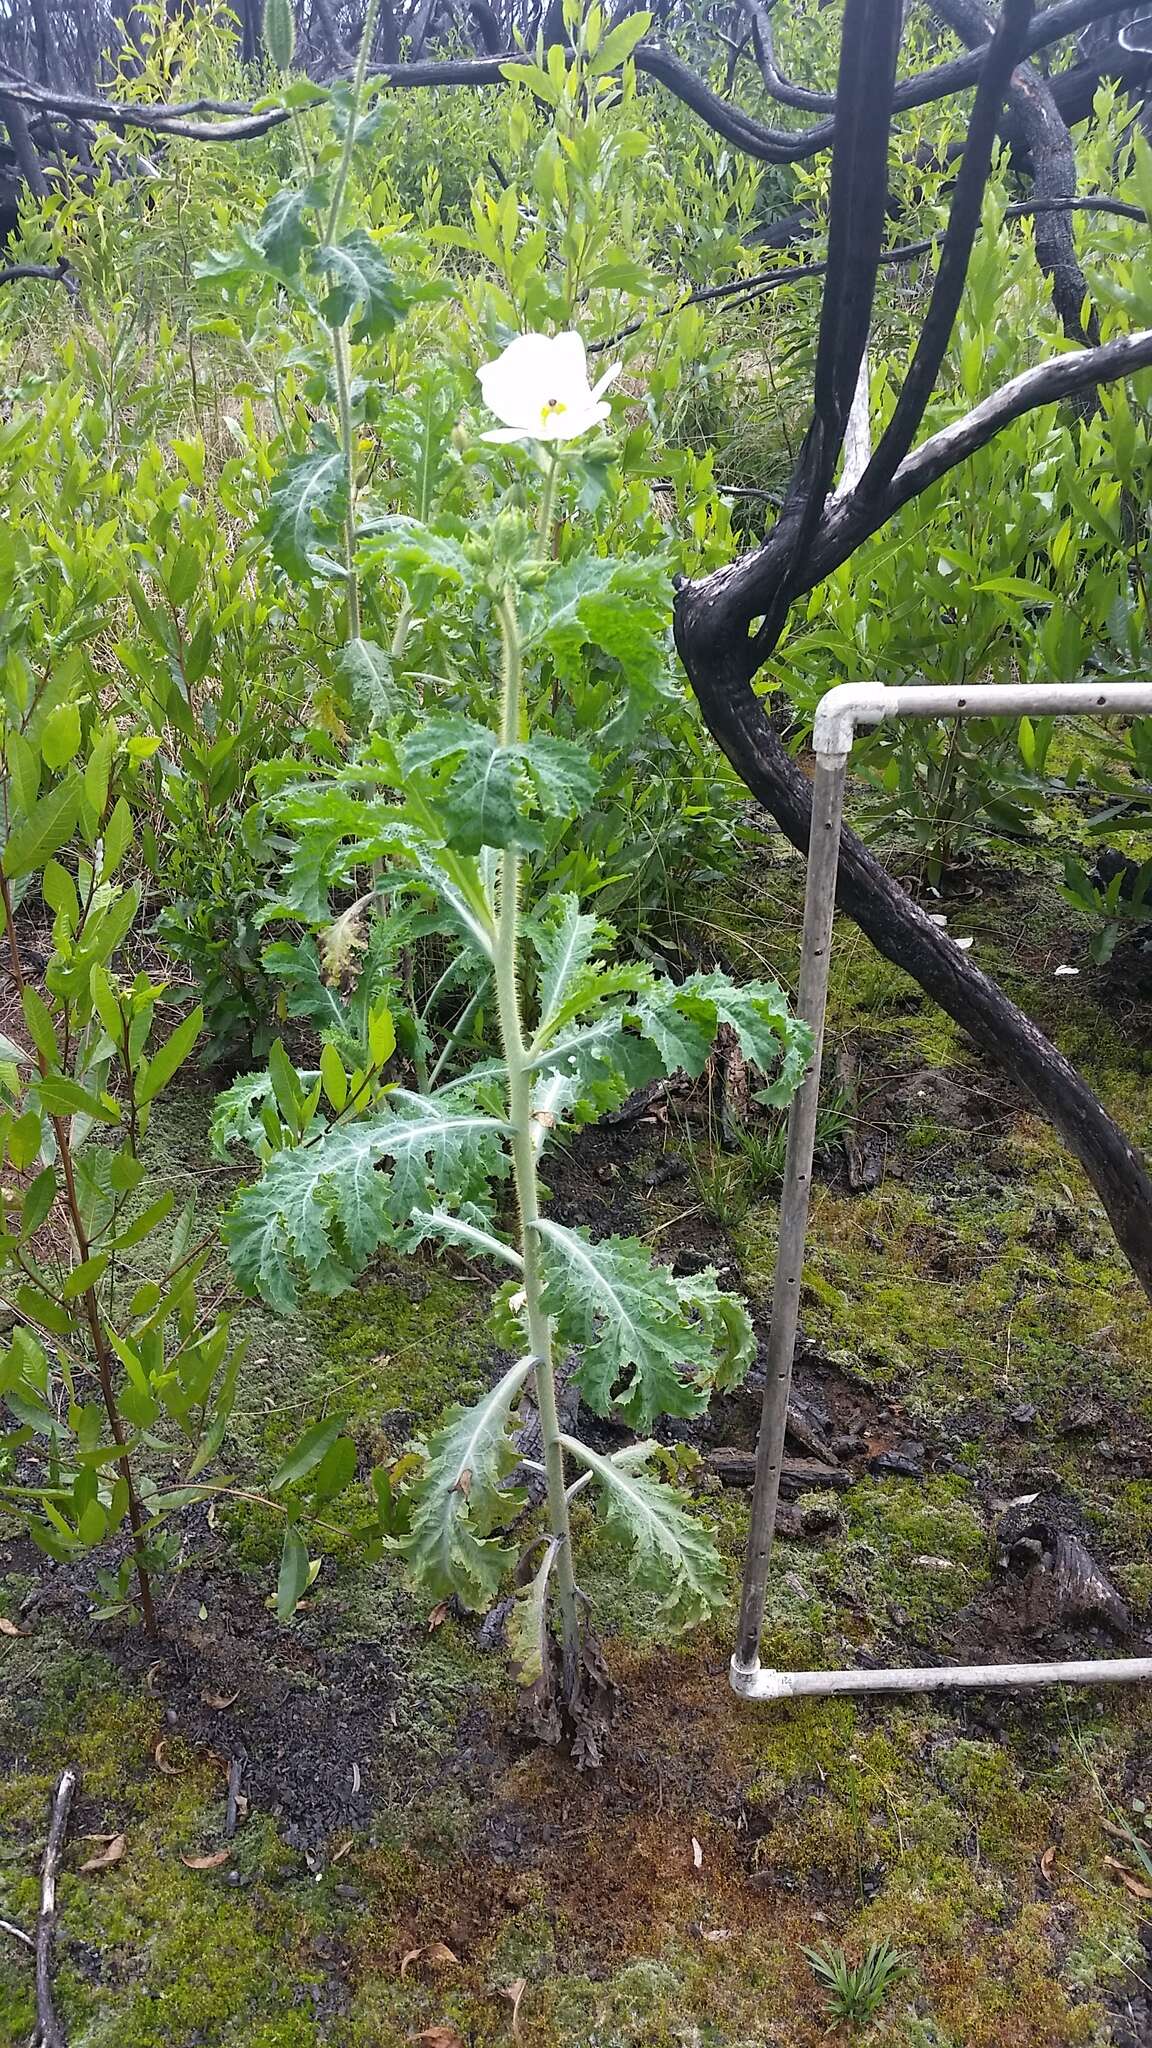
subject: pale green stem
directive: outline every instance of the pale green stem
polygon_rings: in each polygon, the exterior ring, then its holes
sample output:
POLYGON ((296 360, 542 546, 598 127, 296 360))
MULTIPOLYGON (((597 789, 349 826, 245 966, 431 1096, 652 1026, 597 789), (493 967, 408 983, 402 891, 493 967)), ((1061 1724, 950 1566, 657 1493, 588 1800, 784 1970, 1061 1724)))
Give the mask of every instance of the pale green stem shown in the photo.
POLYGON ((333 357, 341 442, 345 471, 346 508, 344 522, 344 543, 346 582, 347 629, 349 639, 360 638, 360 605, 358 577, 356 567, 356 447, 349 386, 347 342, 344 327, 332 329, 333 357))
POLYGON ((414 617, 414 611, 410 601, 406 599, 403 603, 396 619, 390 650, 392 661, 399 662, 404 656, 414 617))
MULTIPOLYGON (((347 618, 349 639, 361 637, 359 586, 355 563, 356 535, 356 451, 351 405, 348 342, 346 325, 331 328, 333 363, 342 450, 344 458, 347 506, 344 524, 347 618)), ((328 245, 337 240, 353 155, 368 56, 372 46, 380 0, 369 0, 352 82, 344 140, 334 184, 324 239, 328 245)))
MULTIPOLYGON (((499 906, 494 965, 499 1022, 508 1076, 508 1107, 518 1208, 528 1340, 533 1359, 536 1400, 541 1427, 551 1532, 557 1542, 556 1581, 561 1615, 566 1691, 570 1699, 578 1670, 579 1617, 562 1446, 557 1412, 551 1321, 543 1306, 543 1281, 540 1268, 539 1197, 531 1115, 532 1077, 523 1031, 517 971, 519 928, 520 854, 514 846, 501 850, 499 865, 499 906)), ((520 736, 520 647, 518 623, 512 598, 506 592, 499 610, 503 649, 504 682, 501 735, 504 745, 516 744, 520 736)))
POLYGON ((302 117, 299 108, 292 108, 291 113, 291 123, 302 167, 307 178, 311 179, 314 168, 303 125, 302 117))
POLYGON ((551 450, 549 465, 546 472, 540 508, 538 526, 539 552, 542 560, 551 559, 551 530, 556 480, 559 463, 559 447, 554 443, 551 450))
POLYGON ((325 240, 330 243, 334 241, 340 226, 344 198, 350 172, 369 53, 374 39, 380 0, 369 0, 352 81, 343 146, 334 184, 325 240))

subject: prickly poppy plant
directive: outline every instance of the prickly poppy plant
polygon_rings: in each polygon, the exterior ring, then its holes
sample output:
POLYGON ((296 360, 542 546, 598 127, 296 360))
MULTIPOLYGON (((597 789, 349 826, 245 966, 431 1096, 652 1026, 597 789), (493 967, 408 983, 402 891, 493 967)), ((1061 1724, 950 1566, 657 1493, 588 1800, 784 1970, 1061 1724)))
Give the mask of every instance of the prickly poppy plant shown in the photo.
POLYGON ((331 1295, 349 1286, 377 1252, 449 1244, 493 1270, 496 1326, 514 1361, 474 1406, 453 1408, 425 1445, 393 1546, 424 1594, 484 1610, 515 1576, 511 1645, 544 1727, 575 1729, 589 1746, 603 1683, 583 1613, 569 1507, 589 1485, 638 1585, 658 1591, 670 1626, 699 1623, 725 1594, 726 1576, 710 1536, 656 1467, 658 1417, 691 1417, 746 1371, 754 1347, 746 1308, 709 1271, 676 1278, 638 1237, 597 1240, 548 1216, 540 1174, 549 1147, 661 1074, 701 1075, 719 1026, 729 1025, 773 1104, 790 1099, 811 1047, 777 986, 703 971, 678 984, 614 950, 614 930, 571 891, 548 890, 540 880, 595 798, 597 771, 587 748, 537 728, 536 712, 594 665, 613 664, 624 692, 647 689, 666 658, 663 623, 643 565, 581 548, 579 438, 604 421, 609 374, 590 386, 581 339, 524 334, 479 373, 482 395, 504 424, 483 434, 522 445, 471 523, 368 515, 358 544, 363 585, 391 586, 404 610, 435 608, 490 648, 491 668, 464 710, 397 702, 338 768, 305 775, 283 763, 268 801, 272 824, 292 842, 280 909, 317 925, 329 985, 340 988, 366 959, 432 948, 442 971, 420 1016, 372 1012, 364 1057, 351 1067, 329 1041, 318 1072, 297 1074, 279 1046, 269 1073, 236 1084, 217 1109, 219 1143, 248 1138, 265 1170, 236 1200, 225 1229, 237 1279, 285 1310, 304 1286, 331 1295), (569 1372, 586 1410, 629 1426, 636 1440, 609 1456, 561 1426, 556 1375, 569 1372), (535 1470, 544 1484, 545 1522, 536 1526, 523 1483, 535 1470), (538 1424, 538 1456, 526 1453, 528 1403, 538 1424))

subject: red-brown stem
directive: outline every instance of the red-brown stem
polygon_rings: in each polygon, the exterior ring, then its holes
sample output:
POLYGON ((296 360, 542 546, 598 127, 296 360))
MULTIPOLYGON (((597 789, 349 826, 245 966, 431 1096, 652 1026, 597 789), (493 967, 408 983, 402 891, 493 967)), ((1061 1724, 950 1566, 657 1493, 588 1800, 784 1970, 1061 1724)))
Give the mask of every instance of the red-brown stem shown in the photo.
MULTIPOLYGON (((111 1358, 93 1286, 87 1287, 82 1296, 97 1364, 100 1386, 114 1442, 122 1449, 117 1465, 125 1484, 142 1613, 150 1635, 159 1637, 149 1573, 142 1560, 144 1551, 143 1520, 115 1396, 111 1358)), ((82 1218, 65 1118, 50 1114, 64 1177, 69 1217, 81 1263, 90 1258, 90 1245, 82 1218)), ((0 863, 0 890, 13 978, 23 1003, 26 986, 16 931, 8 878, 0 863)), ((47 1076, 47 1060, 38 1046, 35 1055, 42 1078, 47 1076)))

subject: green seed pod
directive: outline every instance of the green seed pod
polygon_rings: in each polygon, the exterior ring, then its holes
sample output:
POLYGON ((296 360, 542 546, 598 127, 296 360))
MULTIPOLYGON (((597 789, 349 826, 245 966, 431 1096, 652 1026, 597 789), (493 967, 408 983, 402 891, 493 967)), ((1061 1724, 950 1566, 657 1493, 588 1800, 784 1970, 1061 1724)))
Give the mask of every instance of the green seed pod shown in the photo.
POLYGON ((263 28, 264 43, 272 63, 281 71, 287 71, 291 66, 295 44, 295 24, 292 0, 265 0, 263 28))

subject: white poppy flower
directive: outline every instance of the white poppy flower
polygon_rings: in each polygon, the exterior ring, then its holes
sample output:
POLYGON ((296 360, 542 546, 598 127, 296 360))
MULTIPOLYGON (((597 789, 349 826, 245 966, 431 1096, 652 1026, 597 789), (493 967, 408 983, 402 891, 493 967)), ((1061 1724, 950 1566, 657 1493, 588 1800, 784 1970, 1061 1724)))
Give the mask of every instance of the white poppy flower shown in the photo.
POLYGON ((553 336, 531 333, 518 336, 495 361, 479 368, 479 379, 486 404, 504 424, 483 434, 488 442, 514 442, 529 439, 558 442, 572 440, 602 422, 610 413, 602 395, 619 373, 620 364, 611 365, 594 386, 590 386, 584 341, 578 333, 570 331, 553 336))

